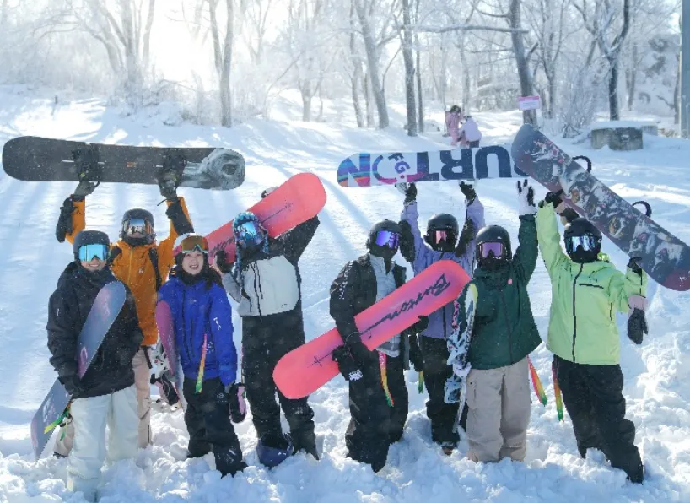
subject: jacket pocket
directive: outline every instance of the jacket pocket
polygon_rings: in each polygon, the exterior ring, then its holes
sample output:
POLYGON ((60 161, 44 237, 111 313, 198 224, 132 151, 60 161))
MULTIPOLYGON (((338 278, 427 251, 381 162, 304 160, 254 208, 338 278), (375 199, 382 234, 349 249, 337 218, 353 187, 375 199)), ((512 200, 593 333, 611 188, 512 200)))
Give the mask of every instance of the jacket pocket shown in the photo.
POLYGON ((603 286, 595 284, 587 283, 581 283, 576 285, 579 285, 577 286, 590 287, 595 288, 603 290, 604 288, 603 286))

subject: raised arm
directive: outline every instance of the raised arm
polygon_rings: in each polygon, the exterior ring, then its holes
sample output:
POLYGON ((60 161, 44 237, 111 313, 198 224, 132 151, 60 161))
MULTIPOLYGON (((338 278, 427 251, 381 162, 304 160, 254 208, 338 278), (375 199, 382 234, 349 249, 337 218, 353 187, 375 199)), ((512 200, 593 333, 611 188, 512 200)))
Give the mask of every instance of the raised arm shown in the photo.
POLYGON ((354 304, 354 285, 357 281, 357 264, 353 261, 346 264, 334 281, 331 286, 330 293, 330 313, 336 324, 337 329, 344 343, 352 334, 359 335, 355 321, 354 304))
POLYGON ((282 243, 285 255, 295 261, 299 260, 303 253, 314 236, 317 229, 320 223, 319 218, 316 216, 300 224, 291 230, 284 233, 277 239, 282 243))

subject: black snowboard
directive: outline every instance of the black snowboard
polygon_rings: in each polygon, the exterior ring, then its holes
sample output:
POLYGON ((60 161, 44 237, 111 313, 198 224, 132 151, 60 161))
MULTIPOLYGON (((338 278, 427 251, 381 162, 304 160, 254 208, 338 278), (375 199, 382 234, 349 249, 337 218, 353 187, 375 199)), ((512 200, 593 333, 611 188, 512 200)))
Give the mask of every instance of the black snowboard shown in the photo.
POLYGON ((211 148, 170 148, 90 143, 35 137, 19 137, 8 140, 3 149, 3 168, 8 175, 21 181, 79 181, 77 166, 74 160, 77 153, 88 151, 94 153, 98 162, 98 168, 88 176, 93 181, 150 184, 157 185, 159 174, 162 170, 165 156, 176 161, 174 165, 178 175, 179 186, 218 190, 231 190, 241 185, 245 178, 245 163, 242 154, 229 149, 211 148))
POLYGON ((618 247, 629 256, 642 258, 641 266, 657 283, 673 290, 685 291, 690 289, 690 247, 619 196, 585 169, 540 132, 530 125, 523 125, 515 138, 512 148, 512 157, 518 168, 552 191, 565 190, 565 203, 591 222, 618 247))

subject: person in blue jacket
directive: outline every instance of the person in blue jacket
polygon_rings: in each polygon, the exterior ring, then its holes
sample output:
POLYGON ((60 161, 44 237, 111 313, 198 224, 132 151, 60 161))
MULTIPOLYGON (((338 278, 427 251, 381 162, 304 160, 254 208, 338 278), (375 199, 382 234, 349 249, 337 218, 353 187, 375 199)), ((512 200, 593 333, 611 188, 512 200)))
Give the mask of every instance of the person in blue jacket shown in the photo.
POLYGON ((188 235, 180 241, 181 251, 175 258, 176 265, 169 279, 159 290, 158 301, 167 303, 170 307, 175 333, 175 344, 184 376, 183 394, 186 401, 185 422, 190 437, 187 453, 188 458, 200 457, 212 451, 214 455, 217 469, 223 476, 241 471, 246 467, 238 439, 229 417, 232 401, 238 401, 235 381, 237 369, 237 355, 233 340, 233 328, 231 307, 222 284, 220 275, 209 266, 207 240, 201 235, 188 235))

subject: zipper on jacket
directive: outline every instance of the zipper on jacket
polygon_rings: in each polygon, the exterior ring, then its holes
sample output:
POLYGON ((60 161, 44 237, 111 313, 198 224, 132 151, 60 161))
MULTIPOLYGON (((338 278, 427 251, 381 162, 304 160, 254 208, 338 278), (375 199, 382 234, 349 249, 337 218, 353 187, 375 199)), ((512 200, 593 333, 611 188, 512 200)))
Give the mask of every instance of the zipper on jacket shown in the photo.
POLYGON ((132 265, 132 261, 133 253, 131 248, 130 250, 130 254, 128 270, 128 277, 127 283, 128 287, 130 286, 131 276, 132 265))
POLYGON ((579 273, 575 277, 573 283, 573 344, 572 348, 573 352, 573 361, 576 362, 576 355, 575 351, 576 343, 577 328, 576 309, 576 289, 577 281, 583 269, 583 262, 580 267, 579 273))
POLYGON ((186 289, 184 285, 183 287, 182 310, 183 334, 183 339, 185 343, 190 361, 194 362, 191 338, 188 337, 187 325, 186 308, 186 289))

